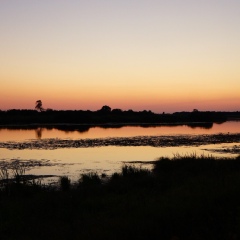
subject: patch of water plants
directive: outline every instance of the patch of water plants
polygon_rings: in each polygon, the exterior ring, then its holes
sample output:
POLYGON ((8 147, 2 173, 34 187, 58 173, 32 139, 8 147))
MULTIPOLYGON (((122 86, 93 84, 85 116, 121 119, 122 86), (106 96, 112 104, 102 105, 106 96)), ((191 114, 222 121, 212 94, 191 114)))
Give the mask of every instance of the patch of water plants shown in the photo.
POLYGON ((81 175, 77 182, 71 183, 70 179, 66 176, 59 178, 59 184, 55 187, 43 185, 39 182, 25 181, 24 176, 24 171, 19 169, 11 181, 4 182, 8 169, 1 172, 0 211, 0 235, 2 239, 170 239, 238 239, 240 235, 240 156, 235 158, 215 158, 211 156, 197 156, 193 154, 182 156, 177 154, 172 158, 161 158, 153 163, 154 167, 150 170, 132 165, 123 165, 121 172, 109 176, 90 173, 81 175))
POLYGON ((240 154, 240 145, 235 145, 237 144, 233 145, 232 147, 223 146, 220 148, 216 148, 209 150, 208 148, 208 151, 216 152, 221 153, 227 153, 236 154, 240 154))
POLYGON ((61 139, 55 138, 36 140, 31 140, 19 142, 11 141, 4 142, 0 142, 0 148, 4 148, 12 150, 16 149, 20 150, 27 149, 45 149, 50 150, 62 148, 86 148, 90 147, 113 146, 141 146, 164 147, 189 146, 197 146, 210 144, 233 143, 240 143, 240 133, 230 134, 220 134, 214 134, 192 135, 183 135, 149 136, 121 137, 109 138, 82 139, 75 140, 67 139, 61 139))

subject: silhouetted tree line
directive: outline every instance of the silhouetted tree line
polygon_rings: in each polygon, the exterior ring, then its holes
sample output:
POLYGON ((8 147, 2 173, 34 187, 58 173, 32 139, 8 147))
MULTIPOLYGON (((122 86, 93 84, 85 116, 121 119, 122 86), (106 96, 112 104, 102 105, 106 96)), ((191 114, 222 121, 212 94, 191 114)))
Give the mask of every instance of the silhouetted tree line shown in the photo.
POLYGON ((4 125, 11 124, 112 124, 149 124, 172 123, 178 124, 179 123, 196 123, 191 126, 197 126, 197 123, 203 123, 223 122, 229 120, 233 120, 240 119, 240 112, 218 112, 210 111, 202 112, 195 109, 191 112, 176 112, 172 114, 163 113, 161 114, 154 113, 151 111, 143 110, 145 111, 136 111, 130 110, 124 111, 120 109, 112 109, 108 106, 103 106, 100 110, 96 111, 92 111, 88 110, 87 111, 79 110, 48 110, 44 111, 30 110, 19 110, 15 109, 4 111, 0 111, 0 124, 4 125))

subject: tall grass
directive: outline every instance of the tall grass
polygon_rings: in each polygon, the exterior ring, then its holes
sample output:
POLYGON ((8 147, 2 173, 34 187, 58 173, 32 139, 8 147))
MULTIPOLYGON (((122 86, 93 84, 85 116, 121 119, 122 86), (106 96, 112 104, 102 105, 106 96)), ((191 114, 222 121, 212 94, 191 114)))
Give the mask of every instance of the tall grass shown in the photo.
POLYGON ((33 193, 37 191, 41 188, 43 188, 40 177, 39 179, 31 178, 31 176, 25 175, 26 169, 25 165, 15 161, 13 165, 8 167, 6 166, 0 168, 0 187, 1 193, 3 193, 9 196, 19 194, 29 194, 33 193))
MULTIPOLYGON (((186 156, 177 155, 172 158, 161 158, 154 163, 153 171, 131 165, 124 165, 119 173, 115 173, 103 180, 97 173, 82 174, 76 186, 65 175, 63 182, 58 184, 67 184, 67 191, 55 190, 44 191, 41 187, 32 195, 16 195, 10 197, 0 193, 0 234, 3 239, 114 239, 161 239, 165 240, 178 239, 190 240, 195 239, 203 240, 208 239, 239 239, 240 232, 240 157, 230 159, 222 158, 215 158, 208 156, 198 156, 195 154, 186 156)), ((19 188, 22 192, 25 188, 19 188)))
POLYGON ((70 190, 71 186, 71 180, 66 176, 61 176, 59 179, 59 181, 60 189, 65 192, 70 190))

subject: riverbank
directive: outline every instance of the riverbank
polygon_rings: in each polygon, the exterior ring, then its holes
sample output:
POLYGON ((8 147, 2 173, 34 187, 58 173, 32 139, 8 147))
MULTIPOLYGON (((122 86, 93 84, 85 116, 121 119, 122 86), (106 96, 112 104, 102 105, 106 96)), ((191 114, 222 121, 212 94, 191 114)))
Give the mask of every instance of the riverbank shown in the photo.
POLYGON ((205 111, 201 111, 195 110, 191 112, 159 113, 155 113, 146 110, 137 112, 137 111, 130 110, 124 111, 120 109, 112 109, 109 107, 97 111, 69 110, 64 111, 62 110, 48 110, 41 112, 34 110, 18 110, 14 109, 5 111, 0 111, 0 125, 36 125, 40 126, 48 124, 55 126, 59 124, 67 125, 68 124, 84 124, 88 125, 95 124, 95 125, 102 124, 112 125, 117 124, 156 124, 162 123, 166 124, 168 123, 172 124, 175 123, 179 124, 190 123, 215 123, 224 122, 230 120, 240 120, 240 112, 227 112, 205 111))
POLYGON ((240 158, 218 158, 190 155, 192 156, 182 156, 176 155, 174 159, 163 158, 155 162, 153 170, 142 169, 131 166, 123 166, 121 173, 114 173, 108 178, 94 174, 84 174, 76 184, 71 184, 67 177, 60 178, 59 188, 50 188, 33 181, 29 182, 25 181, 21 177, 10 183, 7 188, 3 187, 0 196, 0 232, 2 239, 112 239, 237 239, 240 235, 240 158))

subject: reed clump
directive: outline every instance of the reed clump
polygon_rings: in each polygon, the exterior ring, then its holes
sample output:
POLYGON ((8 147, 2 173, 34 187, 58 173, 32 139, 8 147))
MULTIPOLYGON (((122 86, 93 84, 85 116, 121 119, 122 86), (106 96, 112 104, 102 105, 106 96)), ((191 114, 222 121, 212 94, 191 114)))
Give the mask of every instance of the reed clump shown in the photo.
POLYGON ((68 176, 61 176, 59 179, 59 181, 60 189, 65 192, 70 190, 71 186, 71 181, 68 176))

